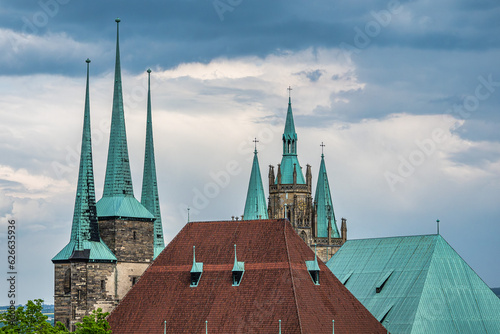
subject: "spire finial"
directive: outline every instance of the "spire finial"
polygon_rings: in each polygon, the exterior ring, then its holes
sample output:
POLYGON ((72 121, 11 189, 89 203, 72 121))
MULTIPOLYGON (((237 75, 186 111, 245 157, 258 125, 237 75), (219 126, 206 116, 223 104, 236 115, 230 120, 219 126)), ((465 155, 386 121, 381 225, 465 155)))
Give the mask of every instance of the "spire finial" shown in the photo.
POLYGON ((120 18, 117 17, 115 20, 116 23, 119 23, 121 21, 120 18))
POLYGON ((257 153, 257 143, 259 142, 255 137, 253 141, 255 145, 255 149, 254 153, 257 153))
POLYGON ((440 220, 438 219, 436 220, 437 226, 437 234, 439 235, 440 234, 439 227, 440 220))
POLYGON ((321 142, 321 143, 320 147, 321 145, 322 155, 321 155, 323 158, 324 154, 323 150, 326 145, 325 146, 323 142, 321 142))
POLYGON ((190 220, 190 207, 187 207, 187 221, 189 224, 190 220))
POLYGON ((290 85, 287 89, 289 94, 289 101, 291 101, 291 93, 292 89, 290 85))

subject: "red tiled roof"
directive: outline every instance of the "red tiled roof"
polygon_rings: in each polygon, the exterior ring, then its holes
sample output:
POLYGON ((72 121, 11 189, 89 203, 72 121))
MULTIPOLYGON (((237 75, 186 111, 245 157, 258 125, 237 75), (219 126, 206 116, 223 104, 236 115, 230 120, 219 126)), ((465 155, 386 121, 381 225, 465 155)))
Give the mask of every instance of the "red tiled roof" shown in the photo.
POLYGON ((332 333, 332 319, 335 319, 335 333, 386 333, 385 329, 337 279, 318 258, 320 270, 320 285, 314 285, 306 267, 305 260, 314 260, 314 253, 295 232, 287 220, 260 220, 254 221, 195 222, 187 224, 156 259, 108 318, 114 334, 129 333, 163 333, 165 319, 168 333, 205 333, 205 321, 208 320, 208 333, 278 333, 278 322, 281 318, 282 333, 332 333), (192 245, 196 246, 196 262, 203 262, 203 273, 198 287, 190 287, 190 271, 193 259, 192 245), (245 262, 245 271, 239 286, 232 286, 232 268, 234 260, 234 244, 237 244, 237 260, 245 262))

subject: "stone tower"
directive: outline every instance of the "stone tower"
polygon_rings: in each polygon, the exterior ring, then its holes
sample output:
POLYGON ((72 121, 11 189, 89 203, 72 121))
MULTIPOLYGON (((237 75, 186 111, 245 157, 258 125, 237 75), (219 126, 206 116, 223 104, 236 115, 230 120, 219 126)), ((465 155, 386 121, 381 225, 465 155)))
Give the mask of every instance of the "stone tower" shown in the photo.
POLYGON ((281 163, 277 167, 276 178, 274 171, 274 166, 270 166, 269 173, 269 201, 268 205, 269 217, 271 219, 288 218, 300 237, 307 243, 310 244, 313 236, 313 220, 314 216, 313 209, 313 203, 311 193, 312 180, 311 167, 307 164, 306 171, 306 178, 304 178, 302 170, 297 157, 298 136, 295 130, 291 101, 291 97, 289 97, 288 107, 284 132, 282 137, 283 153, 281 163))
POLYGON ((51 260, 54 264, 55 286, 54 296, 55 310, 54 318, 67 326, 70 330, 74 330, 74 324, 87 314, 89 309, 100 307, 104 309, 111 309, 115 304, 115 297, 113 293, 106 289, 106 282, 115 272, 117 259, 100 237, 96 207, 92 155, 89 94, 89 59, 87 59, 87 78, 82 141, 79 174, 70 242, 51 260))
POLYGON ((297 152, 298 144, 298 137, 295 129, 291 101, 291 96, 289 100, 284 131, 282 138, 283 152, 281 163, 277 166, 276 175, 274 166, 269 166, 269 193, 268 210, 270 219, 287 218, 301 238, 312 248, 316 247, 318 255, 323 261, 327 261, 345 241, 347 232, 346 221, 342 218, 342 236, 338 233, 323 154, 321 156, 321 162, 314 201, 312 195, 312 173, 310 165, 306 165, 305 179, 298 158, 297 152))
POLYGON ((125 128, 119 46, 119 19, 116 19, 117 27, 116 57, 111 128, 103 196, 96 204, 95 197, 91 147, 88 69, 87 70, 87 87, 80 168, 71 239, 68 245, 52 259, 55 266, 55 321, 62 321, 70 330, 74 330, 74 324, 99 306, 106 312, 112 310, 136 282, 153 260, 164 248, 163 234, 159 206, 152 132, 150 86, 150 71, 148 71, 148 94, 146 140, 146 145, 142 197, 142 204, 134 197, 125 128))

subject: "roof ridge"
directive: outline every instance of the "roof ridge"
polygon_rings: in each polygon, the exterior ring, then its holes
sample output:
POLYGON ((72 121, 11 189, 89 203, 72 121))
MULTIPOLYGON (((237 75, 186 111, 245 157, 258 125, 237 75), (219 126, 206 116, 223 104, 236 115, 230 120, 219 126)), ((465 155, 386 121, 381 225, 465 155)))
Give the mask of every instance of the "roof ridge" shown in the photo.
POLYGON ((303 332, 301 323, 301 319, 300 317, 298 304, 294 281, 293 276, 293 272, 292 270, 290 257, 286 233, 287 225, 286 220, 283 220, 284 229, 283 230, 285 245, 288 261, 292 286, 292 289, 296 308, 299 326, 300 332, 301 333, 303 332))
MULTIPOLYGON (((422 296, 424 292, 426 285, 427 280, 428 280, 430 275, 429 274, 431 268, 432 262, 433 262, 435 257, 434 257, 437 244, 437 240, 435 240, 432 244, 432 253, 430 254, 427 269, 427 273, 422 285, 422 292, 421 292, 419 297, 418 304, 415 311, 414 319, 416 318, 420 308, 422 304, 422 296)), ((414 320, 412 324, 411 329, 416 325, 416 321, 414 320)), ((455 330, 457 330, 455 323, 456 322, 452 320, 455 330)), ((450 308, 448 304, 447 306, 448 312, 450 312, 450 308)), ((441 287, 440 290, 442 291, 441 287)))

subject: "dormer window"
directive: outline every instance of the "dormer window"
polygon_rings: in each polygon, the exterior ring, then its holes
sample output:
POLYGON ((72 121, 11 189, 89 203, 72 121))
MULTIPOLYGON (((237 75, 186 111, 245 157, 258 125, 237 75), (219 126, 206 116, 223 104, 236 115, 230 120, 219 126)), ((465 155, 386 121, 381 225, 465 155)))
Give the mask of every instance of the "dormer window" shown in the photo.
POLYGON ((236 247, 236 243, 234 246, 235 251, 234 266, 233 264, 232 275, 232 285, 235 286, 239 286, 242 279, 242 277, 244 273, 244 262, 237 261, 236 247))
POLYGON ((190 274, 190 287, 197 287, 200 281, 202 273, 203 273, 203 262, 196 262, 195 255, 195 246, 193 246, 193 263, 192 268, 190 274))
POLYGON ((317 261, 316 248, 316 244, 315 247, 315 256, 314 260, 306 261, 305 261, 307 269, 310 275, 312 280, 315 285, 319 285, 319 275, 320 269, 317 261))

